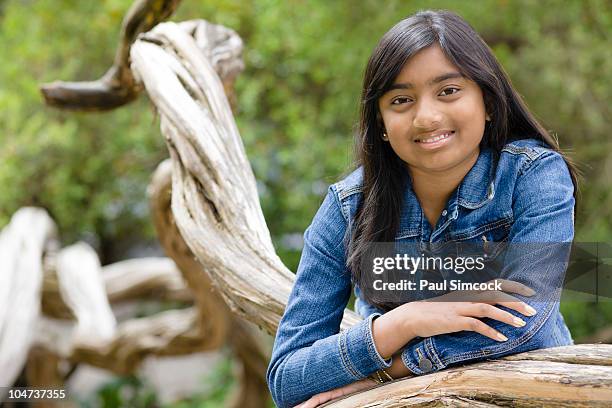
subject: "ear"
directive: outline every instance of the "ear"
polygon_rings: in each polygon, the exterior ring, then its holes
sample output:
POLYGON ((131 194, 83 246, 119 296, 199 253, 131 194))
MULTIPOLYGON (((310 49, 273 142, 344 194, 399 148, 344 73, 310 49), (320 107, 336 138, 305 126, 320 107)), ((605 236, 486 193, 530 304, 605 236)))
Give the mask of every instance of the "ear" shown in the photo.
POLYGON ((491 118, 489 114, 487 112, 485 119, 487 121, 491 121, 491 118))

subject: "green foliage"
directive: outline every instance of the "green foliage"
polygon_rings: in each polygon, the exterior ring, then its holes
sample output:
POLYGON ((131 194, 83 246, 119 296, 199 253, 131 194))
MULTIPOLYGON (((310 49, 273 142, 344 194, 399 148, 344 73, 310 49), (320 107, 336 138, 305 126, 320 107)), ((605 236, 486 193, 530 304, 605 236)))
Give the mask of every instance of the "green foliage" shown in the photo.
POLYGON ((97 393, 90 398, 80 401, 79 404, 82 408, 98 407, 103 408, 149 408, 159 406, 155 392, 151 385, 145 383, 136 376, 128 376, 124 377, 117 377, 100 388, 97 393))
MULTIPOLYGON (((293 271, 299 260, 299 238, 319 206, 327 186, 347 171, 352 161, 352 135, 357 119, 361 81, 367 58, 381 35, 393 24, 421 7, 449 8, 464 16, 488 41, 533 112, 558 135, 562 147, 571 151, 584 172, 580 210, 577 220, 577 240, 612 242, 612 197, 610 185, 611 158, 609 133, 612 60, 608 40, 612 27, 612 10, 606 0, 565 1, 491 0, 475 2, 437 1, 365 0, 357 3, 347 0, 324 1, 212 0, 206 2, 183 1, 173 21, 200 17, 235 29, 244 40, 246 69, 236 83, 238 102, 237 120, 258 184, 263 210, 280 256, 293 271)), ((90 80, 100 77, 112 62, 122 18, 130 1, 0 0, 0 41, 3 45, 0 84, 0 227, 21 205, 46 206, 58 223, 63 237, 69 242, 85 236, 97 236, 102 250, 125 238, 141 240, 153 237, 144 190, 154 168, 167 154, 146 98, 114 112, 99 114, 77 114, 44 107, 37 85, 54 80, 90 80)), ((563 308, 576 338, 612 321, 611 306, 575 304, 563 308)))
POLYGON ((55 1, 6 2, 0 28, 0 38, 3 45, 3 63, 0 67, 0 182, 4 189, 0 197, 0 225, 4 225, 19 207, 27 205, 45 206, 59 225, 62 237, 69 243, 76 239, 91 236, 97 237, 102 249, 114 240, 132 234, 146 237, 152 235, 145 196, 145 189, 154 168, 167 154, 145 98, 127 108, 104 114, 90 114, 63 112, 46 107, 38 90, 39 84, 56 80, 85 80, 100 77, 111 63, 120 23, 127 5, 122 2, 109 2, 93 7, 97 2, 55 1))
POLYGON ((207 375, 203 382, 206 386, 207 391, 194 394, 189 398, 169 405, 165 408, 212 408, 224 406, 229 394, 235 385, 234 377, 232 371, 232 360, 229 358, 225 358, 212 369, 210 374, 207 375))
POLYGON ((596 303, 592 302, 562 302, 560 309, 563 315, 564 319, 570 330, 574 339, 579 339, 592 334, 600 328, 608 326, 612 320, 612 304, 608 298, 603 302, 596 303))

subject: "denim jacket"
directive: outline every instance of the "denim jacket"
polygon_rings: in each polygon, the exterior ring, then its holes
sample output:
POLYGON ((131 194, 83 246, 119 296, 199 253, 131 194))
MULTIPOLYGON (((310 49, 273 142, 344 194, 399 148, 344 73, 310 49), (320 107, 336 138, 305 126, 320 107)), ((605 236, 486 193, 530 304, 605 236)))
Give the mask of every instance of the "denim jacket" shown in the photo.
MULTIPOLYGON (((360 380, 377 370, 390 367, 392 359, 384 360, 376 350, 372 335, 372 320, 383 313, 362 300, 359 288, 355 287, 356 300, 355 309, 365 320, 340 332, 340 324, 352 291, 351 274, 346 265, 346 238, 362 197, 362 172, 360 167, 338 183, 331 185, 321 206, 304 235, 304 246, 294 285, 278 329, 267 375, 268 384, 275 403, 280 407, 294 406, 316 394, 360 380)), ((451 196, 435 227, 431 228, 410 185, 406 189, 396 241, 422 243, 480 240, 491 242, 527 243, 532 242, 572 242, 574 233, 574 188, 567 166, 562 157, 537 140, 526 139, 512 142, 505 146, 498 157, 487 149, 482 149, 476 162, 451 196)), ((500 343, 471 330, 413 339, 401 351, 401 360, 412 373, 420 375, 457 365, 542 348, 574 344, 560 312, 558 301, 536 301, 528 297, 512 294, 536 309, 537 314, 530 317, 520 315, 527 324, 520 329, 492 319, 482 319, 485 323, 505 334, 508 340, 500 343)), ((532 287, 544 285, 535 266, 530 274, 511 278, 532 287)), ((497 306, 516 315, 516 311, 497 306)))

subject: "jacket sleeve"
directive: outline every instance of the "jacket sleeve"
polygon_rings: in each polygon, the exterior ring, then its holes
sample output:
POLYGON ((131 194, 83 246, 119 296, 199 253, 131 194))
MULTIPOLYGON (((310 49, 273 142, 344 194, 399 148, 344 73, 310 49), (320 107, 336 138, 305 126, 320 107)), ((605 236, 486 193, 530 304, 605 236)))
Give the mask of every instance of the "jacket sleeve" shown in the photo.
POLYGON ((324 201, 304 235, 304 247, 296 276, 296 280, 277 331, 271 359, 267 372, 267 380, 274 402, 280 407, 292 407, 318 393, 337 388, 364 378, 376 370, 390 366, 392 362, 383 360, 375 348, 372 336, 372 321, 377 315, 372 315, 349 329, 339 332, 344 310, 349 300, 351 289, 351 277, 346 267, 343 241, 346 228, 346 222, 333 186, 331 186, 324 201))
POLYGON ((485 323, 506 335, 508 341, 498 342, 475 332, 467 331, 414 339, 403 349, 401 359, 411 372, 418 375, 443 369, 450 365, 473 362, 551 346, 550 336, 557 323, 559 293, 567 265, 567 258, 574 231, 574 187, 566 164, 561 155, 551 151, 546 151, 532 161, 526 162, 516 183, 512 206, 514 220, 508 236, 509 248, 504 258, 502 278, 518 281, 534 289, 536 295, 532 297, 511 294, 535 308, 537 313, 530 317, 524 316, 513 310, 500 306, 496 306, 526 320, 526 325, 519 328, 488 318, 482 319, 485 323))

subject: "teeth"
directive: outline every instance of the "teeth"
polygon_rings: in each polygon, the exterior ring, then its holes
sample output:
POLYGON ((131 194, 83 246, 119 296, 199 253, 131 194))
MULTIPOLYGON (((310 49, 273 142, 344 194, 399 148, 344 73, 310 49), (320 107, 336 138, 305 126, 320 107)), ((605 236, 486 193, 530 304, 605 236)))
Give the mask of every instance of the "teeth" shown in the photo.
POLYGON ((444 139, 448 137, 453 133, 451 132, 441 135, 439 135, 435 137, 422 140, 418 140, 418 142, 425 143, 431 143, 444 139))

